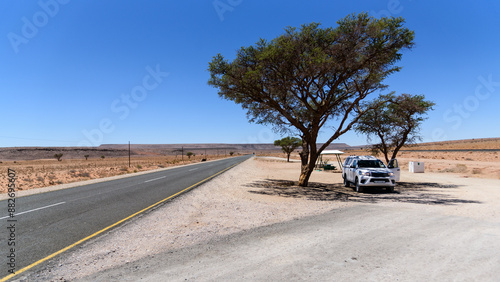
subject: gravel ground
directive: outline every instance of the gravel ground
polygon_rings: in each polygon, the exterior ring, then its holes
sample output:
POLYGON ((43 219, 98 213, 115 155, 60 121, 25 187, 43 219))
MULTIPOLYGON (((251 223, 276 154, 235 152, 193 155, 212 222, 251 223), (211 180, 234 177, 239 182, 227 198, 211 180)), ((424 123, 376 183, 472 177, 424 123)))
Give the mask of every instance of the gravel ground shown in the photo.
POLYGON ((297 189, 292 183, 298 176, 299 163, 286 163, 276 159, 264 159, 252 158, 194 190, 77 248, 18 278, 22 280, 80 280, 84 281, 111 280, 138 280, 155 281, 167 279, 177 281, 186 279, 203 280, 239 279, 254 280, 270 279, 321 280, 331 279, 350 280, 416 280, 425 279, 464 280, 478 278, 492 281, 500 271, 496 243, 500 237, 499 205, 500 201, 500 181, 488 179, 464 179, 444 174, 414 174, 404 173, 399 191, 391 194, 376 190, 360 195, 342 186, 340 173, 314 172, 311 179, 311 187, 306 190, 297 189))

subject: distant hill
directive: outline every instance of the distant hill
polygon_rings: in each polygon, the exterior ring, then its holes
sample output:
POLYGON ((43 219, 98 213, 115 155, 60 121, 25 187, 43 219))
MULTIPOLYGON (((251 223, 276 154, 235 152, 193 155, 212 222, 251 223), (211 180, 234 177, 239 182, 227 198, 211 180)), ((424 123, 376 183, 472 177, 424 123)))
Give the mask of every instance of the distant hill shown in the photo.
POLYGON ((128 150, 118 149, 112 149, 89 147, 9 147, 5 148, 0 148, 0 161, 13 160, 25 160, 48 159, 54 159, 54 154, 62 153, 64 159, 84 158, 85 155, 88 155, 92 158, 96 158, 101 156, 112 157, 128 156, 128 150))
MULTIPOLYGON (((239 144, 210 143, 204 144, 132 144, 130 147, 137 151, 164 150, 176 150, 184 148, 184 150, 198 150, 196 151, 205 150, 226 150, 249 151, 253 151, 280 150, 280 147, 277 147, 270 143, 239 144)), ((128 144, 103 144, 97 148, 106 149, 128 149, 128 144)), ((344 143, 335 143, 329 145, 327 149, 337 149, 339 150, 349 148, 350 146, 344 143)))
POLYGON ((500 150, 500 138, 481 138, 477 139, 468 139, 447 141, 437 142, 432 142, 420 143, 404 147, 403 150, 500 150))
MULTIPOLYGON (((98 158, 102 156, 109 157, 123 157, 128 156, 128 144, 104 144, 98 147, 12 147, 0 148, 0 161, 47 159, 53 159, 55 154, 63 153, 63 159, 82 159, 86 154, 93 158, 98 158)), ((205 154, 214 155, 229 154, 229 152, 233 152, 242 154, 271 152, 275 151, 278 152, 282 149, 271 144, 212 144, 209 143, 205 144, 131 144, 131 156, 148 156, 179 155, 183 153, 192 152, 196 154, 205 154)), ((351 147, 343 142, 329 145, 328 149, 333 149, 344 150, 351 147)))
MULTIPOLYGON (((495 151, 500 150, 500 138, 480 138, 478 139, 470 139, 456 140, 435 142, 431 142, 419 143, 405 146, 400 150, 405 151, 468 151, 466 150, 475 151, 495 151)), ((370 148, 370 145, 362 145, 360 146, 351 146, 349 150, 359 150, 366 149, 370 148)))
MULTIPOLYGON (((90 158, 111 157, 123 157, 128 156, 128 144, 105 144, 98 147, 14 147, 0 148, 0 161, 28 160, 43 159, 54 159, 54 154, 63 153, 63 159, 81 159, 88 154, 90 158)), ((182 153, 192 152, 198 155, 204 154, 215 155, 229 154, 229 152, 234 152, 238 154, 280 152, 280 148, 268 143, 262 144, 213 144, 208 143, 204 144, 131 144, 131 156, 148 156, 179 155, 182 153)), ((500 150, 500 138, 484 138, 480 139, 472 139, 436 142, 421 143, 404 147, 402 150, 500 150)), ((359 146, 350 146, 344 143, 333 143, 326 149, 346 151, 363 149, 369 147, 369 145, 359 146)))

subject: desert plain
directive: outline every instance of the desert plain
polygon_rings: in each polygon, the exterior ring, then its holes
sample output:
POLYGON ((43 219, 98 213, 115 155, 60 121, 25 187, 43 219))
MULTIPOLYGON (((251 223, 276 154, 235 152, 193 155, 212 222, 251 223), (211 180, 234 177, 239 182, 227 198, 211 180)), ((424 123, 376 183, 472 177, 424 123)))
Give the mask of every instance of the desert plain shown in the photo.
MULTIPOLYGON (((426 173, 410 173, 403 168, 402 178, 394 193, 375 188, 359 193, 343 186, 339 171, 314 170, 308 188, 297 187, 296 181, 300 167, 296 154, 288 164, 280 152, 261 152, 259 156, 248 160, 167 204, 106 233, 20 276, 19 281, 43 280, 108 281, 159 281, 167 279, 173 281, 267 280, 416 281, 496 281, 500 265, 497 249, 500 227, 499 217, 500 187, 495 149, 491 148, 485 151, 422 152, 414 145, 411 152, 405 151, 399 159, 401 164, 407 167, 406 160, 425 161, 426 173)), ((358 149, 347 154, 369 153, 358 149)))
MULTIPOLYGON (((212 160, 228 157, 232 154, 237 155, 255 153, 261 156, 270 156, 281 157, 285 156, 278 147, 271 146, 252 148, 244 147, 214 147, 207 150, 208 145, 204 145, 205 149, 193 148, 194 156, 188 157, 184 154, 190 150, 186 148, 182 153, 169 150, 167 155, 164 148, 155 150, 153 146, 147 146, 141 150, 134 151, 129 161, 126 145, 119 145, 112 148, 106 146, 102 149, 89 153, 80 149, 52 149, 44 154, 39 153, 39 148, 31 150, 15 148, 8 150, 0 151, 0 193, 6 193, 8 181, 7 169, 16 170, 18 190, 27 190, 82 181, 140 172, 179 165, 199 162, 203 159, 212 160), (59 152, 64 152, 63 157, 59 161, 51 155, 59 152), (88 159, 84 158, 84 154, 89 154, 88 159)), ((402 169, 407 170, 410 161, 424 162, 426 172, 453 173, 465 178, 471 177, 500 179, 500 138, 488 138, 417 144, 403 148, 397 157, 402 169)), ((367 155, 371 154, 370 150, 341 144, 338 148, 344 150, 343 158, 348 155, 367 155)), ((330 156, 323 159, 338 167, 336 158, 330 156)), ((291 157, 299 160, 298 153, 294 152, 291 157)), ((382 155, 376 156, 383 159, 382 155)), ((182 147, 178 144, 176 148, 182 147)))

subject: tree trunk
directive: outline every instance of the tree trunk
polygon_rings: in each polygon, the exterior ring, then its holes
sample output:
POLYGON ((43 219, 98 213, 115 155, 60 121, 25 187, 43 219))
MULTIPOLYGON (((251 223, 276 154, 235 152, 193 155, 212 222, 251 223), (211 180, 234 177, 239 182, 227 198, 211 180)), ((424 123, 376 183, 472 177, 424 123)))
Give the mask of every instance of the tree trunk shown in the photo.
POLYGON ((301 153, 300 152, 301 162, 301 172, 298 185, 301 187, 306 187, 308 186, 308 182, 311 175, 314 170, 315 164, 316 161, 318 156, 317 155, 316 148, 315 144, 312 144, 312 148, 310 150, 310 144, 304 140, 302 145, 303 149, 301 153))
POLYGON ((304 166, 301 166, 301 172, 298 185, 301 187, 307 187, 309 182, 309 179, 314 169, 315 164, 312 162, 304 166))
POLYGON ((290 154, 292 153, 287 153, 287 162, 289 162, 290 154))
POLYGON ((403 147, 407 140, 409 133, 410 135, 411 130, 406 130, 403 134, 403 136, 401 142, 398 144, 396 146, 393 152, 391 159, 396 159, 396 157, 400 149, 403 147))
POLYGON ((388 152, 386 151, 382 152, 384 153, 384 156, 387 164, 388 164, 390 160, 389 160, 388 156, 388 152))
POLYGON ((309 177, 307 175, 307 171, 309 156, 309 146, 307 141, 303 138, 302 143, 302 150, 299 154, 301 159, 301 173, 299 179, 299 186, 304 187, 308 186, 308 181, 309 177))

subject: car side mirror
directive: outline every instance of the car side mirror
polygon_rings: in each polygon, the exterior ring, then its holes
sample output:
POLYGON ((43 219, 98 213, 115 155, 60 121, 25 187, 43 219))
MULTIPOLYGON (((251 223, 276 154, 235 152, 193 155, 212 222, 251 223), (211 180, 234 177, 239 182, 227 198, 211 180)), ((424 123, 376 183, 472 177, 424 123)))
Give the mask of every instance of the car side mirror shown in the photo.
POLYGON ((391 159, 393 160, 389 161, 388 166, 389 169, 398 168, 399 168, 398 161, 395 159, 391 159))

